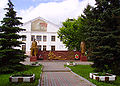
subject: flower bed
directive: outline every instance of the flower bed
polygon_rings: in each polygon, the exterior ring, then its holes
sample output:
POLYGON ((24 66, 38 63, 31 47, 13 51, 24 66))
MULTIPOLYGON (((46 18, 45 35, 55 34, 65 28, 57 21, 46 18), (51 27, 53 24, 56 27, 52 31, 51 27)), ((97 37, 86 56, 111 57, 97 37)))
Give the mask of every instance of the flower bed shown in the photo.
POLYGON ((31 66, 40 66, 41 64, 37 62, 33 62, 32 61, 31 66))
POLYGON ((76 63, 74 62, 67 62, 67 65, 72 66, 76 65, 76 63))
POLYGON ((77 54, 75 54, 75 59, 78 60, 79 59, 79 55, 77 54))
POLYGON ((107 74, 103 76, 102 74, 100 77, 99 73, 90 73, 90 78, 93 79, 100 81, 115 81, 116 79, 116 75, 114 75, 106 73, 107 74))
POLYGON ((27 75, 29 74, 25 74, 23 75, 16 75, 10 76, 9 81, 12 82, 33 82, 35 79, 35 74, 31 74, 27 75))

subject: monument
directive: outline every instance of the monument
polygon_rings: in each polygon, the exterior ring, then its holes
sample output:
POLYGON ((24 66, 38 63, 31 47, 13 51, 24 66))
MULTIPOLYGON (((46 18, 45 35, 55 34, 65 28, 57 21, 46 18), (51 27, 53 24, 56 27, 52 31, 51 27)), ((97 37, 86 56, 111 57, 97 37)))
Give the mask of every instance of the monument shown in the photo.
POLYGON ((81 56, 84 56, 85 54, 86 49, 85 44, 86 43, 82 41, 80 45, 81 51, 81 56))
POLYGON ((50 57, 47 59, 52 60, 66 60, 60 57, 62 56, 57 56, 52 52, 50 51, 48 55, 50 57))
POLYGON ((87 56, 85 56, 86 49, 85 42, 83 40, 80 45, 81 51, 81 55, 80 60, 83 61, 87 61, 87 56))
POLYGON ((32 43, 30 50, 31 50, 30 55, 31 55, 30 60, 31 61, 37 61, 37 57, 38 51, 37 43, 34 38, 34 41, 32 43))

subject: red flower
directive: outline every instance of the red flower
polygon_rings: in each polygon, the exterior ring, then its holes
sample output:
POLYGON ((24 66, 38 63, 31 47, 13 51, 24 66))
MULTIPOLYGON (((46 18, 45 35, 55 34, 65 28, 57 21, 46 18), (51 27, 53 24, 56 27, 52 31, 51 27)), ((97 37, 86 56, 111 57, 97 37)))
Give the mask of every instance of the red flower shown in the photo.
POLYGON ((77 55, 75 58, 79 58, 77 55))
POLYGON ((77 55, 76 53, 75 58, 78 59, 79 57, 78 53, 77 55))

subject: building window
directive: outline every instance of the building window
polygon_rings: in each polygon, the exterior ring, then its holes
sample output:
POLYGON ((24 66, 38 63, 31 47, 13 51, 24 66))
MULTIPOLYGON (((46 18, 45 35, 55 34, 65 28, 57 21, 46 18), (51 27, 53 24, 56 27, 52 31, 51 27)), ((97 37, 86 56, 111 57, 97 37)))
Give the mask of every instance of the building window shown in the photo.
POLYGON ((22 45, 22 50, 25 51, 26 51, 26 44, 24 45, 22 45))
POLYGON ((51 51, 55 51, 55 46, 51 46, 51 51))
POLYGON ((41 51, 41 45, 38 45, 38 50, 41 51))
POLYGON ((46 51, 46 45, 43 45, 43 51, 46 51))
POLYGON ((25 37, 22 37, 22 41, 26 41, 26 35, 22 35, 25 37))
POLYGON ((41 36, 36 36, 37 41, 41 41, 42 37, 41 39, 41 36))
POLYGON ((43 41, 45 42, 47 40, 47 36, 43 36, 43 41))
POLYGON ((55 36, 51 36, 51 41, 55 41, 55 36))
POLYGON ((35 35, 31 35, 31 40, 32 42, 35 38, 35 35))

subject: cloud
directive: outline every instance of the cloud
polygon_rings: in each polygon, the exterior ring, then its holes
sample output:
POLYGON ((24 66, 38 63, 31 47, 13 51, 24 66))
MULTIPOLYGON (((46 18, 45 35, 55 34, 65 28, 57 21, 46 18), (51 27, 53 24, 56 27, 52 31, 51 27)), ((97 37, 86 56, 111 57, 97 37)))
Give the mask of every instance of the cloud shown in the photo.
POLYGON ((4 16, 5 12, 4 8, 8 7, 7 6, 7 4, 8 0, 0 0, 0 20, 2 20, 4 16))
MULTIPOLYGON (((93 6, 95 4, 95 0, 48 0, 53 2, 41 3, 35 7, 31 6, 31 7, 27 9, 17 10, 18 15, 16 16, 19 16, 23 18, 22 22, 26 22, 40 16, 41 17, 56 24, 59 24, 64 21, 68 18, 76 18, 81 15, 81 12, 82 14, 84 9, 88 4, 88 3, 93 6), (58 1, 60 2, 57 2, 58 1)), ((3 18, 4 14, 3 8, 6 6, 7 0, 4 0, 4 2, 1 0, 0 1, 0 21, 3 18)), ((35 1, 37 0, 33 0, 35 1)))
POLYGON ((58 24, 61 22, 65 21, 67 18, 76 18, 81 15, 81 12, 82 14, 84 9, 88 4, 93 5, 95 4, 95 1, 93 0, 81 0, 83 1, 75 0, 65 0, 61 2, 54 2, 44 3, 40 3, 38 6, 34 7, 31 6, 29 9, 25 10, 20 10, 19 12, 19 16, 22 16, 23 18, 23 22, 25 22, 34 18, 39 17, 39 16, 52 22, 58 24))
POLYGON ((48 2, 55 2, 64 1, 62 0, 31 0, 33 1, 37 1, 48 2))

